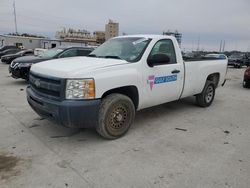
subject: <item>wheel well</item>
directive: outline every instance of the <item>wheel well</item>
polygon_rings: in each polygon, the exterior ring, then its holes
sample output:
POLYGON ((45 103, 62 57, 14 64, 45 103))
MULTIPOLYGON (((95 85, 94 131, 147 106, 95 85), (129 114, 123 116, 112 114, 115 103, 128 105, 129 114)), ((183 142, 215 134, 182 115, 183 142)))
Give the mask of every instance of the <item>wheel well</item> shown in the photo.
POLYGON ((102 95, 102 99, 107 96, 113 93, 117 93, 122 94, 127 96, 131 99, 135 106, 135 109, 137 109, 139 104, 139 97, 138 90, 136 86, 123 86, 125 87, 115 88, 110 90, 106 92, 102 95))
POLYGON ((217 89, 220 78, 220 74, 218 73, 212 73, 214 74, 210 74, 207 78, 207 81, 212 81, 217 89))

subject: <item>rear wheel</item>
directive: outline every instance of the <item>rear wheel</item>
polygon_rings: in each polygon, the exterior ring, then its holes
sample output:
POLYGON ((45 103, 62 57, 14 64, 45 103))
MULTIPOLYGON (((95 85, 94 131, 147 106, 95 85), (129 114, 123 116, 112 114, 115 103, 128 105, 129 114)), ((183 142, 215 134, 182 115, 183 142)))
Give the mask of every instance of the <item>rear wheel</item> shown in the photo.
POLYGON ((102 102, 100 107, 98 124, 96 128, 97 132, 103 137, 107 139, 115 139, 123 136, 129 129, 134 120, 135 114, 135 107, 131 99, 128 97, 124 95, 118 94, 111 94, 104 98, 102 102))
POLYGON ((203 107, 207 107, 211 105, 214 99, 215 93, 215 86, 213 82, 207 81, 203 90, 202 93, 198 94, 196 97, 196 101, 199 106, 203 107))

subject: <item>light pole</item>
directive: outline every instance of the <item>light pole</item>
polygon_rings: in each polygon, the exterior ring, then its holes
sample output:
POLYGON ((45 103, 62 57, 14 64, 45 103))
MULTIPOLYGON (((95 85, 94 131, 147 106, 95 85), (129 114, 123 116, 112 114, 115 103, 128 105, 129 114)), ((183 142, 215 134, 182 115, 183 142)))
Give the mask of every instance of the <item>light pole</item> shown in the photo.
POLYGON ((15 29, 15 33, 18 34, 17 27, 16 13, 16 11, 15 0, 13 1, 14 15, 15 29))

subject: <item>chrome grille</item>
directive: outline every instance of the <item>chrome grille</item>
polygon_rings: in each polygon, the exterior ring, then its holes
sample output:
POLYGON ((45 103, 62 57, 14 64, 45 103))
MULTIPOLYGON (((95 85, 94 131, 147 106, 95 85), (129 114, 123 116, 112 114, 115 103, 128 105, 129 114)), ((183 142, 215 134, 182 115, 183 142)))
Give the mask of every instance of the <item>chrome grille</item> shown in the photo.
POLYGON ((38 93, 39 94, 49 98, 60 99, 61 96, 62 98, 61 92, 62 94, 62 83, 61 79, 57 78, 51 78, 35 74, 31 72, 30 73, 29 78, 29 82, 33 91, 38 93))

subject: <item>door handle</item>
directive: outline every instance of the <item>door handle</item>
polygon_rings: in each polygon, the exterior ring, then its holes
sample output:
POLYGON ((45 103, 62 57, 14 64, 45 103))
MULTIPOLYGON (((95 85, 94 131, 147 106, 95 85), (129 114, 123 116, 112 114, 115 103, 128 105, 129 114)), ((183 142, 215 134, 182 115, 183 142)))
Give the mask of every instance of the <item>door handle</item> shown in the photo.
POLYGON ((176 70, 174 70, 170 73, 175 74, 181 73, 180 72, 180 70, 174 69, 176 70))

